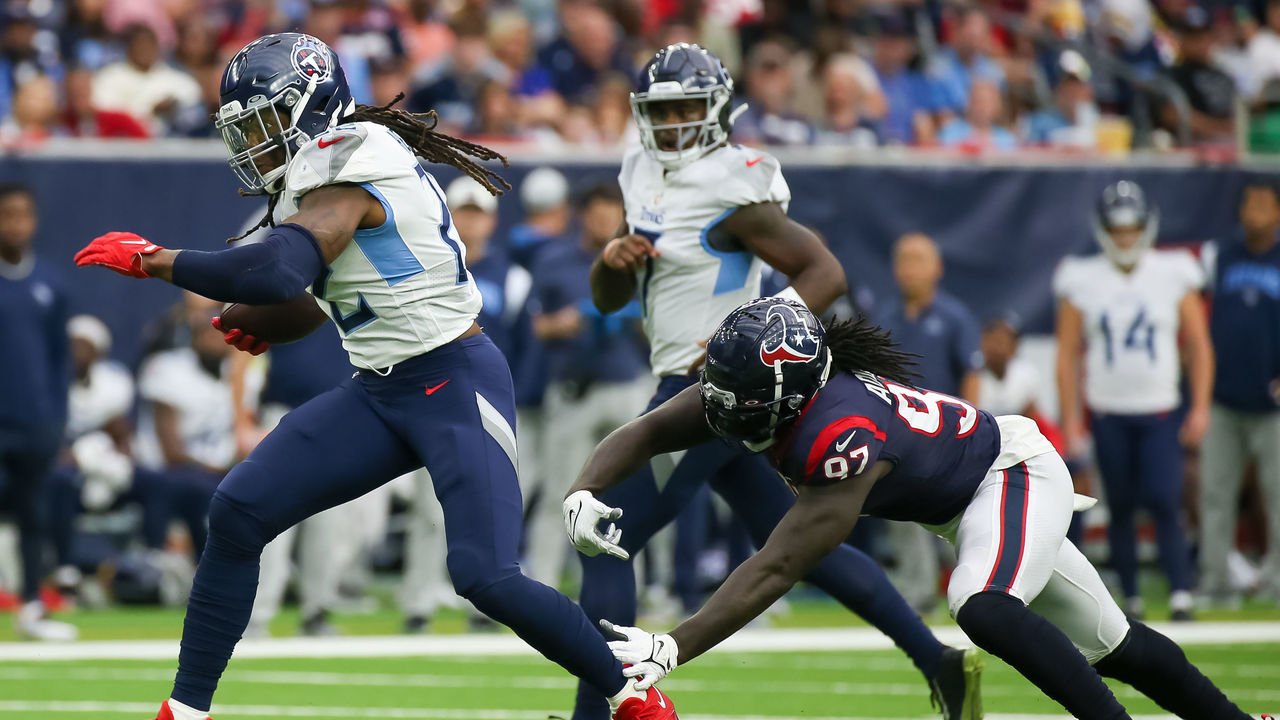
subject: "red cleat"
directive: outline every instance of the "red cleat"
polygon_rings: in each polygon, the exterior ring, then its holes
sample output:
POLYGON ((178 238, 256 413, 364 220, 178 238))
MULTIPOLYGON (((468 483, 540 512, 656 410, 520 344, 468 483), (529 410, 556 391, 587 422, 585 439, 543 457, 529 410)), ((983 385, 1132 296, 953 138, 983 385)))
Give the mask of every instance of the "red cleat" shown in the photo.
MULTIPOLYGON (((167 699, 162 705, 157 717, 155 720, 175 720, 175 716, 170 708, 167 699)), ((206 720, 212 720, 207 715, 206 714, 206 720)))
POLYGON ((657 687, 653 686, 648 689, 645 699, 630 698, 622 702, 613 715, 613 720, 678 720, 673 703, 670 698, 660 691, 657 687))

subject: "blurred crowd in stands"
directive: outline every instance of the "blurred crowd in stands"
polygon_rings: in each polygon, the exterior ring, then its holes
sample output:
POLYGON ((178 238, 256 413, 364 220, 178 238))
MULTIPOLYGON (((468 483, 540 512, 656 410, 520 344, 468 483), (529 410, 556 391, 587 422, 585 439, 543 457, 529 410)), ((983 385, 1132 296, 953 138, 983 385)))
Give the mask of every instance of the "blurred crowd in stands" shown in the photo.
POLYGON ((317 36, 334 47, 359 102, 383 105, 405 92, 404 106, 414 111, 436 110, 442 127, 475 139, 548 151, 584 148, 615 151, 635 136, 628 98, 638 70, 655 50, 675 41, 699 42, 721 56, 736 78, 738 100, 751 106, 737 122, 736 140, 754 144, 952 147, 974 150, 1038 147, 1115 150, 1194 144, 1232 145, 1238 130, 1237 115, 1280 101, 1280 0, 1067 0, 985 0, 967 5, 942 0, 198 0, 5 0, 0 6, 0 146, 26 149, 50 137, 211 137, 223 64, 240 46, 265 33, 295 29, 317 36))

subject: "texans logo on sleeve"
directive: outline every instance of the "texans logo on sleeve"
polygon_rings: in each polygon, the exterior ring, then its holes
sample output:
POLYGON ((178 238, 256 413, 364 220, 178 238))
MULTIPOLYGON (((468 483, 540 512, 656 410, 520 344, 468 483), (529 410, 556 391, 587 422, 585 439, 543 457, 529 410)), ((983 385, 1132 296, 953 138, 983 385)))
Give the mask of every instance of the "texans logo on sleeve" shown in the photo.
POLYGON ((771 325, 776 317, 782 324, 781 332, 774 333, 761 344, 760 359, 767 367, 779 362, 807 362, 817 358, 819 351, 819 341, 803 317, 792 307, 782 304, 771 307, 766 318, 766 323, 771 325))

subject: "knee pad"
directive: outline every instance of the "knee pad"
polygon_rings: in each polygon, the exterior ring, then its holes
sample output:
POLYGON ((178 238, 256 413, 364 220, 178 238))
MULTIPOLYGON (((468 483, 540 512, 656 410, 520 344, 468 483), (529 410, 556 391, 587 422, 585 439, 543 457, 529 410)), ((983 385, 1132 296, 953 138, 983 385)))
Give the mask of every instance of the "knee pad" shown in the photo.
POLYGON ((256 556, 261 554, 263 548, 276 534, 268 532, 261 521, 235 501, 229 498, 220 490, 214 493, 209 505, 209 544, 214 545, 237 554, 256 556))

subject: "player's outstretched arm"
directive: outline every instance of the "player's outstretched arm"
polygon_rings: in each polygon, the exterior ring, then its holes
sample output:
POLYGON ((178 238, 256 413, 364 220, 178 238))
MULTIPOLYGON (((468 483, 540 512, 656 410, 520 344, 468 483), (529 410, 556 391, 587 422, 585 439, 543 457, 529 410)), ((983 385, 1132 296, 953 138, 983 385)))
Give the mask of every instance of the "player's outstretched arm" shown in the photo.
POLYGON ((678 646, 678 663, 683 664, 704 653, 734 633, 763 612, 786 593, 846 538, 858 519, 867 496, 875 482, 893 467, 888 461, 878 461, 864 473, 831 485, 799 488, 796 503, 781 520, 762 549, 737 568, 697 613, 670 633, 678 646))
POLYGON ((626 424, 609 435, 595 449, 562 504, 562 514, 570 541, 578 551, 590 556, 606 553, 626 560, 630 556, 620 545, 622 530, 612 523, 602 530, 599 526, 602 522, 616 520, 622 516, 622 510, 608 506, 596 499, 597 495, 638 471, 643 465, 656 455, 691 448, 715 437, 706 422, 698 387, 694 386, 686 389, 651 412, 626 424))
POLYGON ((78 265, 98 265, 131 277, 157 277, 214 300, 261 305, 282 303, 298 296, 350 243, 355 230, 361 227, 375 227, 385 222, 385 213, 374 197, 357 185, 326 185, 308 193, 301 199, 299 212, 289 218, 289 222, 273 228, 264 241, 215 252, 165 249, 132 233, 114 232, 96 238, 74 258, 78 265))
POLYGON ((789 278, 792 288, 812 311, 820 315, 839 297, 848 291, 846 276, 839 262, 817 235, 807 228, 788 217, 779 204, 771 202, 743 206, 724 219, 723 228, 754 254, 789 278))

